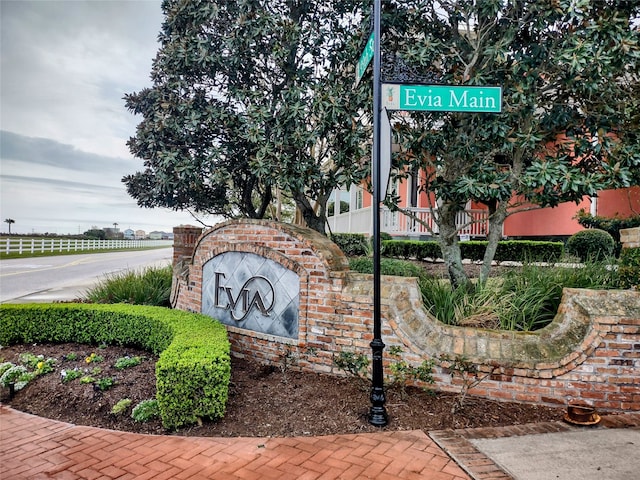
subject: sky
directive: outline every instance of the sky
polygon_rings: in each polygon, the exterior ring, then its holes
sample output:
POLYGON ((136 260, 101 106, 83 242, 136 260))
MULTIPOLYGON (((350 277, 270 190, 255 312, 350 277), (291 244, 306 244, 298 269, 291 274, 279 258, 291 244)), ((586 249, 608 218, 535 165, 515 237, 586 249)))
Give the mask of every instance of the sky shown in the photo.
POLYGON ((34 233, 79 234, 94 227, 105 228, 117 223, 120 230, 171 231, 174 226, 185 224, 198 225, 197 221, 187 212, 174 212, 168 209, 142 209, 127 193, 121 177, 143 169, 142 159, 133 158, 126 145, 141 120, 125 109, 123 96, 151 85, 150 74, 152 61, 159 47, 157 40, 163 18, 160 0, 0 0, 0 221, 0 232, 7 233, 9 226, 5 219, 13 219, 12 233, 34 233))

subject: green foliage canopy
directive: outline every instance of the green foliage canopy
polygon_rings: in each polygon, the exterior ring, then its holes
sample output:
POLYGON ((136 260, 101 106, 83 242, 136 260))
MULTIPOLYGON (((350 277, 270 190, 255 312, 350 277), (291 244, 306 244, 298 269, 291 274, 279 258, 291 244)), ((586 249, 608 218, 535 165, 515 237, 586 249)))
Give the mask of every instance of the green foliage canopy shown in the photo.
POLYGON ((162 206, 223 215, 262 218, 272 198, 272 188, 276 186, 293 199, 310 227, 324 233, 326 203, 332 188, 361 181, 368 168, 361 160, 369 133, 356 106, 366 106, 371 89, 353 89, 353 66, 364 32, 359 33, 361 0, 328 1, 290 0, 189 1, 165 0, 162 6, 165 18, 160 35, 161 46, 154 63, 152 73, 153 86, 125 97, 129 110, 144 117, 128 146, 134 155, 144 160, 145 170, 123 178, 129 193, 144 207, 162 206))
POLYGON ((406 30, 390 32, 382 48, 391 43, 402 60, 416 70, 431 72, 440 84, 463 85, 498 85, 503 87, 503 111, 499 114, 473 114, 430 112, 396 115, 396 132, 403 146, 403 152, 395 157, 399 177, 422 169, 421 189, 435 193, 439 202, 436 213, 441 245, 454 285, 468 282, 461 265, 457 239, 456 216, 470 199, 487 205, 490 213, 489 245, 484 260, 483 281, 487 276, 505 218, 520 208, 555 206, 562 202, 579 201, 586 195, 595 195, 601 189, 624 187, 637 183, 640 164, 640 140, 638 125, 640 106, 640 50, 638 30, 639 3, 614 0, 443 0, 437 1, 413 0, 403 3, 409 18, 406 30))

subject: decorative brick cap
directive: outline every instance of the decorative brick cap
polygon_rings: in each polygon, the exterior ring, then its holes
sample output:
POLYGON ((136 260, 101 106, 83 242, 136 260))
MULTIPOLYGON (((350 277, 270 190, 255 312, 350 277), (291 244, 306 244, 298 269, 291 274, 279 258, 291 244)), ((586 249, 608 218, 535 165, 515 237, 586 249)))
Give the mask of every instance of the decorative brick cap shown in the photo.
POLYGON ((327 237, 314 230, 301 226, 285 223, 267 220, 251 219, 239 219, 222 222, 203 232, 197 242, 198 245, 206 237, 228 227, 257 226, 268 228, 284 233, 300 242, 301 244, 314 251, 317 256, 324 262, 331 271, 345 271, 349 269, 349 264, 348 260, 340 248, 327 237))

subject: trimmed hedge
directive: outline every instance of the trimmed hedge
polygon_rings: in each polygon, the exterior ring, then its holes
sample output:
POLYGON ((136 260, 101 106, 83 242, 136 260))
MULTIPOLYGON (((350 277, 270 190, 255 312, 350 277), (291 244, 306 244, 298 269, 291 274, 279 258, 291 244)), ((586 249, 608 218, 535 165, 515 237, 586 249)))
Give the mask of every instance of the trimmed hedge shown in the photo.
POLYGON ((635 215, 625 218, 614 217, 594 216, 581 209, 576 216, 579 224, 588 229, 597 229, 604 230, 612 236, 616 244, 615 253, 616 257, 620 254, 622 246, 620 242, 620 230, 623 229, 632 228, 640 226, 640 215, 635 215))
POLYGON ((441 258, 442 256, 439 244, 435 241, 420 241, 398 240, 389 240, 384 242, 383 240, 381 250, 383 255, 390 257, 401 258, 414 258, 418 259, 431 258, 441 258))
MULTIPOLYGON (((563 242, 522 241, 512 240, 499 242, 494 259, 496 261, 519 261, 523 262, 544 261, 555 261, 561 258, 563 251, 563 242)), ((382 242, 382 254, 388 257, 425 259, 423 258, 442 258, 441 250, 437 241, 414 241, 392 240, 382 242)), ((482 261, 488 241, 465 241, 460 243, 461 254, 462 258, 474 261, 482 261)))
POLYGON ((230 347, 225 328, 222 324, 205 315, 158 307, 123 305, 74 304, 0 304, 0 345, 24 343, 51 342, 55 343, 72 342, 91 344, 105 344, 138 347, 160 356, 156 365, 157 399, 163 426, 172 429, 195 423, 201 418, 221 418, 225 413, 231 369, 230 362, 230 347))
POLYGON ((350 233, 333 233, 330 237, 333 242, 338 246, 347 257, 362 256, 366 255, 369 247, 368 246, 367 240, 364 234, 350 233))
MULTIPOLYGON (((380 269, 382 275, 388 275, 406 277, 412 277, 423 278, 425 274, 424 270, 419 266, 407 261, 389 258, 380 258, 380 269)), ((373 274, 373 259, 370 257, 361 257, 350 259, 349 264, 351 270, 360 273, 373 274)))

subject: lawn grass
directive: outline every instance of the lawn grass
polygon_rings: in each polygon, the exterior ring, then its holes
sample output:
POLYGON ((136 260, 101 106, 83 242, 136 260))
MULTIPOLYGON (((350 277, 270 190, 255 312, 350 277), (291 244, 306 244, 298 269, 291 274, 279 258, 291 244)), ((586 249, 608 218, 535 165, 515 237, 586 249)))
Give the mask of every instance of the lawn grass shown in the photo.
POLYGON ((33 253, 25 251, 21 254, 17 252, 5 253, 7 252, 0 252, 0 260, 11 259, 18 259, 42 257, 85 254, 104 253, 109 253, 125 251, 143 251, 155 249, 167 248, 171 246, 149 246, 151 247, 133 248, 103 249, 59 251, 35 252, 33 253))

